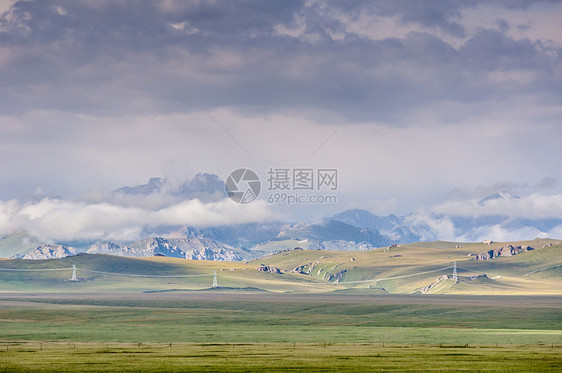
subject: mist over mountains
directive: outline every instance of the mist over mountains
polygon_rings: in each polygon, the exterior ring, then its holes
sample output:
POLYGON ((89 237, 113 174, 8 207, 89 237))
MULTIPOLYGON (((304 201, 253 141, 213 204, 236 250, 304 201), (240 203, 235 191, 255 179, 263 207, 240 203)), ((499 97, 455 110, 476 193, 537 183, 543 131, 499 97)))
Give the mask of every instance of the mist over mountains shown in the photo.
POLYGON ((148 183, 131 187, 127 186, 121 187, 113 191, 112 193, 136 196, 147 196, 157 194, 167 194, 182 199, 198 199, 204 202, 214 202, 219 201, 227 197, 226 192, 225 184, 217 175, 205 173, 200 173, 178 185, 174 185, 170 180, 156 177, 150 178, 148 183))
POLYGON ((496 241, 531 239, 538 237, 562 237, 562 204, 560 196, 533 195, 522 197, 501 191, 477 200, 465 200, 449 201, 430 210, 419 210, 404 216, 390 215, 381 216, 363 209, 350 209, 316 221, 301 222, 288 220, 276 212, 264 201, 256 201, 243 207, 228 199, 224 182, 217 175, 201 173, 186 181, 175 183, 165 178, 152 178, 145 184, 117 188, 109 193, 89 196, 87 201, 44 198, 38 201, 22 202, 12 201, 0 202, 0 255, 4 257, 21 257, 41 259, 73 255, 83 252, 138 257, 159 255, 190 259, 229 261, 250 259, 288 248, 300 247, 308 249, 362 250, 402 243, 439 240, 464 241, 480 241, 488 239, 496 241))

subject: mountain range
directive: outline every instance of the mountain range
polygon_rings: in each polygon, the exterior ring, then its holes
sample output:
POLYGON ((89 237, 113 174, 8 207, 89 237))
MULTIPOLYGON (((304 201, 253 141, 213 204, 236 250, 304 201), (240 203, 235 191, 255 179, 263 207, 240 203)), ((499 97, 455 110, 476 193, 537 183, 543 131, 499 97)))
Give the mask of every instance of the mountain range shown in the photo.
MULTIPOLYGON (((396 244, 444 239, 443 234, 430 220, 444 222, 450 226, 453 234, 466 240, 477 240, 487 226, 513 230, 530 230, 542 236, 554 228, 562 225, 562 218, 535 219, 531 218, 511 218, 506 214, 496 214, 481 216, 466 216, 446 214, 430 214, 429 219, 421 219, 417 213, 400 216, 392 214, 380 216, 364 209, 350 209, 325 218, 319 222, 292 222, 276 221, 198 228, 186 226, 159 226, 148 229, 139 240, 130 242, 102 241, 88 241, 44 242, 24 232, 15 232, 0 238, 0 256, 36 259, 46 259, 74 255, 80 252, 135 257, 145 257, 158 255, 179 258, 222 261, 248 260, 275 252, 293 248, 343 250, 364 250, 396 244)), ((227 198, 225 183, 216 175, 203 173, 177 185, 164 178, 150 178, 146 184, 120 187, 112 192, 115 196, 130 196, 139 197, 165 194, 181 200, 199 199, 204 202, 215 202, 227 198)), ((479 200, 478 205, 483 206, 505 200, 515 200, 520 198, 504 190, 479 200)))

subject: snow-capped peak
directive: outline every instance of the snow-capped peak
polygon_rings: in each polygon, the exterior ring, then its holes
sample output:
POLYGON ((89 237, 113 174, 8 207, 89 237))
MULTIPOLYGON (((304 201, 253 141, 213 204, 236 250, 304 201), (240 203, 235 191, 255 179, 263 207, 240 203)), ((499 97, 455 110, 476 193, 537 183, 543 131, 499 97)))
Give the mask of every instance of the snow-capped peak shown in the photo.
POLYGON ((488 202, 494 200, 499 200, 503 199, 505 200, 514 199, 518 199, 521 197, 512 194, 506 191, 501 191, 499 192, 494 194, 486 197, 478 202, 482 206, 486 204, 488 202))

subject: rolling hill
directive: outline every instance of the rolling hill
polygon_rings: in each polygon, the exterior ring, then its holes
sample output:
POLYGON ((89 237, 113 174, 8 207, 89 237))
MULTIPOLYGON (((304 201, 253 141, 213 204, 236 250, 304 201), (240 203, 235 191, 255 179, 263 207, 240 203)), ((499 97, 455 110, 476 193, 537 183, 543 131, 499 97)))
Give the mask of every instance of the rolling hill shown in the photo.
POLYGON ((448 276, 428 293, 532 295, 562 295, 562 246, 558 240, 538 239, 530 241, 485 244, 481 243, 463 244, 442 241, 417 243, 355 252, 344 251, 288 249, 262 258, 244 262, 223 262, 162 257, 134 258, 86 254, 59 259, 37 261, 17 259, 0 260, 0 291, 88 292, 107 291, 115 292, 174 291, 210 289, 216 271, 219 288, 258 289, 276 292, 319 293, 349 289, 408 294, 428 286, 444 276, 448 276), (476 255, 491 249, 499 249, 510 244, 535 248, 515 255, 476 261, 476 255), (457 267, 458 282, 452 281, 454 261, 457 267), (77 269, 77 281, 71 281, 73 264, 77 269))

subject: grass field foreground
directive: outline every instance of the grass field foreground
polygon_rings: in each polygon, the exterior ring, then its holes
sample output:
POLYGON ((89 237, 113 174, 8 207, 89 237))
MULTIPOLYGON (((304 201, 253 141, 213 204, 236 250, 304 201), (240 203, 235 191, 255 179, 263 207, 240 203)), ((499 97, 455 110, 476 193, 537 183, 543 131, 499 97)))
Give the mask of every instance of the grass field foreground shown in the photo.
POLYGON ((492 347, 384 345, 378 344, 170 344, 109 344, 79 343, 51 344, 36 342, 29 342, 24 344, 12 345, 0 352, 0 370, 14 372, 45 371, 99 372, 120 371, 125 372, 202 371, 259 372, 266 370, 270 372, 302 371, 315 372, 338 371, 393 371, 410 372, 427 370, 438 371, 492 371, 505 372, 514 371, 557 372, 562 366, 561 347, 524 347, 504 346, 492 347))

